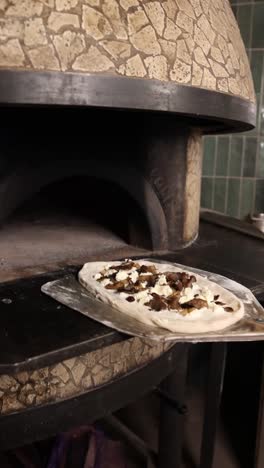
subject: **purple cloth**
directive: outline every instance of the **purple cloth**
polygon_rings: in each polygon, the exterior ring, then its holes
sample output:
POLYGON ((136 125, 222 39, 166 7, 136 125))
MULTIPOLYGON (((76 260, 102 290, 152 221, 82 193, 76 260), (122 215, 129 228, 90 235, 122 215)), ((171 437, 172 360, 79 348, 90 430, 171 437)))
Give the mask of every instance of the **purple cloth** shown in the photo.
POLYGON ((110 439, 101 431, 97 429, 94 434, 93 441, 89 446, 87 454, 89 455, 90 450, 95 451, 95 456, 94 465, 86 466, 85 464, 84 468, 126 468, 126 463, 124 451, 121 443, 110 439))
POLYGON ((55 442, 47 468, 61 468, 61 461, 67 449, 68 442, 68 438, 65 434, 61 434, 63 435, 59 435, 56 439, 55 442))
POLYGON ((67 468, 70 464, 73 468, 82 466, 84 468, 126 468, 127 466, 124 452, 122 444, 120 442, 109 439, 103 431, 90 426, 84 426, 72 431, 62 434, 56 438, 47 468, 67 468), (79 443, 79 450, 78 454, 76 451, 79 443))

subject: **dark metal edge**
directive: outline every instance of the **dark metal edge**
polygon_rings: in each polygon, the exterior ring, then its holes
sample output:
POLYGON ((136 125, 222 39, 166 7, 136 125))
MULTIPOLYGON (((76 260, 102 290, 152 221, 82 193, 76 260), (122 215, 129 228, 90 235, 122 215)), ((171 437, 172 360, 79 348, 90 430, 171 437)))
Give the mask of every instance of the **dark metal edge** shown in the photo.
POLYGON ((196 125, 200 119, 201 126, 207 127, 209 132, 216 131, 245 131, 254 128, 256 121, 256 105, 250 101, 231 95, 206 89, 169 82, 116 76, 73 73, 9 70, 0 70, 0 105, 58 105, 100 107, 105 108, 168 112, 195 119, 196 125))
POLYGON ((261 240, 264 240, 264 233, 258 230, 254 225, 244 221, 228 216, 217 213, 211 212, 213 211, 202 210, 200 214, 200 219, 207 222, 233 230, 246 235, 254 237, 261 240))
MULTIPOLYGON (((30 371, 52 365, 62 361, 68 359, 100 349, 104 347, 119 343, 126 340, 130 339, 131 337, 120 333, 114 330, 105 327, 105 333, 97 337, 91 338, 88 340, 65 346, 48 352, 44 355, 39 355, 18 361, 20 362, 14 361, 4 364, 0 363, 0 374, 13 374, 24 371, 30 371)), ((69 266, 67 268, 55 271, 32 276, 27 278, 12 280, 12 281, 0 284, 0 292, 7 287, 14 287, 21 281, 32 281, 36 280, 42 284, 45 282, 54 280, 60 278, 65 275, 72 274, 76 274, 81 267, 69 266)))

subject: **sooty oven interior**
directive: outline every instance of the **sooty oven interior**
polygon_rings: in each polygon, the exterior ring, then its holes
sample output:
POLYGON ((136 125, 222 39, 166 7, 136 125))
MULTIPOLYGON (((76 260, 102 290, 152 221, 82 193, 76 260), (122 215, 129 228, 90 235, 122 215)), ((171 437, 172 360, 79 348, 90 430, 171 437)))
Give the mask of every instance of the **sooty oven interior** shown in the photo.
POLYGON ((72 8, 69 17, 47 1, 36 11, 28 8, 26 21, 19 11, 10 6, 0 12, 6 38, 1 48, 0 59, 1 148, 0 159, 0 282, 90 260, 124 257, 185 248, 198 236, 203 134, 243 131, 253 128, 255 121, 255 96, 246 53, 228 0, 217 2, 150 2, 132 6, 129 1, 115 2, 115 12, 99 2, 95 9, 88 7, 85 1, 79 0, 78 6, 72 8), (16 39, 11 39, 10 14, 23 33, 16 39), (36 13, 42 26, 37 32, 32 26, 36 13), (66 24, 70 17, 74 24, 66 24))
POLYGON ((32 269, 53 268, 79 263, 85 260, 116 256, 128 256, 146 251, 163 251, 188 245, 197 234, 201 163, 199 141, 201 132, 189 128, 176 118, 169 118, 164 114, 155 114, 115 110, 74 108, 20 108, 4 108, 5 124, 2 143, 1 194, 0 214, 1 220, 0 242, 3 279, 32 273, 32 269), (187 177, 192 169, 191 182, 187 177))
POLYGON ((2 143, 2 160, 0 190, 0 220, 1 280, 11 279, 46 270, 59 268, 71 264, 80 264, 86 260, 120 257, 160 251, 174 250, 189 245, 198 234, 201 169, 201 130, 188 119, 180 119, 176 116, 168 116, 162 113, 134 112, 116 110, 73 108, 19 108, 2 109, 5 121, 2 143))

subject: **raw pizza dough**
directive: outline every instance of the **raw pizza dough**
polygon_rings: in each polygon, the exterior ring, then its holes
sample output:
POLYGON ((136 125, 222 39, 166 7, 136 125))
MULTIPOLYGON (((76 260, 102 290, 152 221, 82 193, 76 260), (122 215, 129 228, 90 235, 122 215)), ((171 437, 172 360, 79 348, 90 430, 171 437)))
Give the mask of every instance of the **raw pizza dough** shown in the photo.
MULTIPOLYGON (((123 262, 117 261, 110 262, 90 262, 85 264, 79 273, 78 277, 80 282, 91 294, 96 296, 100 300, 111 305, 124 314, 127 314, 144 323, 145 324, 166 329, 172 332, 189 333, 197 333, 212 332, 223 329, 232 325, 241 319, 244 314, 244 305, 234 294, 215 283, 199 275, 195 274, 196 284, 208 300, 218 294, 221 301, 234 310, 231 312, 226 312, 223 306, 214 304, 207 308, 196 309, 184 316, 178 312, 173 310, 164 310, 158 311, 152 310, 142 302, 128 302, 125 298, 131 294, 122 292, 118 293, 113 290, 106 289, 102 283, 98 282, 95 278, 101 271, 112 266, 119 265, 123 262)), ((143 260, 134 260, 140 265, 155 265, 159 273, 170 272, 185 272, 192 275, 188 270, 182 270, 170 264, 150 262, 143 260)), ((142 300, 146 303, 146 298, 142 300)))

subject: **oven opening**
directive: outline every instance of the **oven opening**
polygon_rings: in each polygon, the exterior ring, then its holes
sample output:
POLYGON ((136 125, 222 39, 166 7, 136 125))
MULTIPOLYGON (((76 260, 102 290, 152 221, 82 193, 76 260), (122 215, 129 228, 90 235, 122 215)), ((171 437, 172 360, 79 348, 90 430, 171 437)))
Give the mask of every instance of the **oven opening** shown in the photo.
POLYGON ((127 191, 114 183, 86 176, 79 177, 75 176, 52 183, 44 187, 30 198, 23 202, 2 222, 0 232, 0 246, 1 258, 0 281, 6 281, 44 271, 50 271, 70 265, 78 265, 90 260, 104 260, 140 254, 151 249, 151 237, 148 222, 140 206, 127 191))

